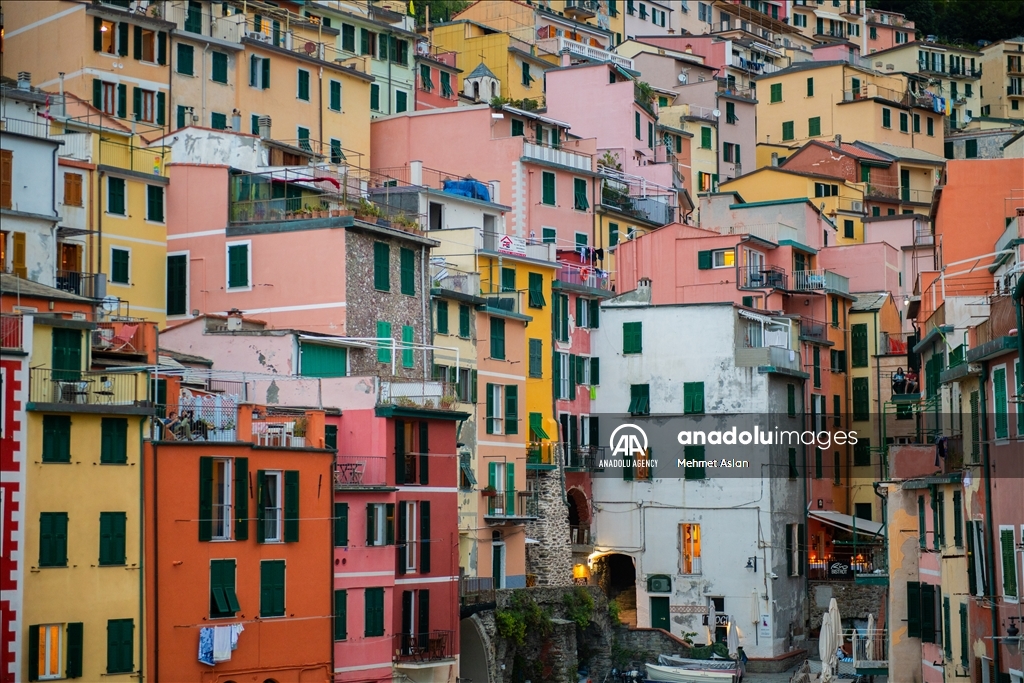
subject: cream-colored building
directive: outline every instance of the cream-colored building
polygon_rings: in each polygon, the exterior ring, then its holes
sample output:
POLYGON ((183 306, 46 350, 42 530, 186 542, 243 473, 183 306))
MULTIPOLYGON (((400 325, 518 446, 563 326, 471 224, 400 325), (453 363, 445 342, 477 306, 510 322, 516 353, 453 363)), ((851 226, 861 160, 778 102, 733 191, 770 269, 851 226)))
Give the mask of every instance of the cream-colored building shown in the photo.
POLYGON ((981 61, 982 75, 980 84, 982 115, 990 117, 1020 119, 1024 118, 1024 36, 995 42, 983 48, 981 61))

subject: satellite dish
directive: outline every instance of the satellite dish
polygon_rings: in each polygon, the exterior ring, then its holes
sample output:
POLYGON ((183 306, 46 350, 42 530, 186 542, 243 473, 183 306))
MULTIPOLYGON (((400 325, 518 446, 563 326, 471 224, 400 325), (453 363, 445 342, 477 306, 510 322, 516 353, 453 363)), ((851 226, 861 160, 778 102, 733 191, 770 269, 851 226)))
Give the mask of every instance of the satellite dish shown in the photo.
POLYGON ((685 73, 680 73, 678 77, 678 80, 680 84, 687 84, 688 80, 688 75, 684 72, 685 73))
POLYGON ((721 111, 718 109, 714 109, 712 113, 715 118, 719 118, 721 115, 721 111))
POLYGON ((965 124, 969 123, 972 121, 972 117, 969 115, 965 114, 963 120, 965 124))
POLYGON ((307 54, 312 54, 317 51, 317 47, 316 43, 310 41, 305 43, 304 49, 307 54))

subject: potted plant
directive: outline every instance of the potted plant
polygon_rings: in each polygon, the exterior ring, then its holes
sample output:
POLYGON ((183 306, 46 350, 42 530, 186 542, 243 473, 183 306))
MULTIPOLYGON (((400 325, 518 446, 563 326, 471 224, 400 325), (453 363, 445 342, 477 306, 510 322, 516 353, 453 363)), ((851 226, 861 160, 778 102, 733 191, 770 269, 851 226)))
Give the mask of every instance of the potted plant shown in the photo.
POLYGON ((481 490, 482 495, 487 498, 493 498, 497 497, 497 491, 493 485, 489 485, 481 490))
POLYGON ((457 397, 453 394, 449 393, 443 395, 440 400, 440 404, 441 408, 446 410, 450 409, 454 406, 457 401, 457 397))
POLYGON ((356 217, 363 222, 375 223, 378 216, 380 216, 380 210, 376 205, 364 198, 361 198, 358 206, 355 212, 356 217))
POLYGON ((307 418, 303 417, 297 419, 294 426, 293 432, 294 436, 299 437, 305 437, 307 429, 307 418))

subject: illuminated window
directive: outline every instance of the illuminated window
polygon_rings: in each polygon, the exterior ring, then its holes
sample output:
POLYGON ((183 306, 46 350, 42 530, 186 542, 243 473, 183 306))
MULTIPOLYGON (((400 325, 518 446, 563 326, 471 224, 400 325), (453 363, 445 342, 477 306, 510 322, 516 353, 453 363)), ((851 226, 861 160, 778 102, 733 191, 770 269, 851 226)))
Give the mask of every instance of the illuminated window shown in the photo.
POLYGON ((680 524, 682 556, 682 574, 697 574, 701 573, 701 537, 699 524, 680 524))

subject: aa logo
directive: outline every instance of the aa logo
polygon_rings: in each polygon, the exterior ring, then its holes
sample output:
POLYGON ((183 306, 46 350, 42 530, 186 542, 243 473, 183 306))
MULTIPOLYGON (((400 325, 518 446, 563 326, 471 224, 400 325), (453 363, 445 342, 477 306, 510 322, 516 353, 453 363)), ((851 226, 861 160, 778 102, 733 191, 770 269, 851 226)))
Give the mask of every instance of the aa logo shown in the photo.
POLYGON ((625 458, 645 458, 649 441, 643 429, 636 425, 629 423, 618 426, 611 434, 609 444, 612 451, 612 457, 621 456, 625 458))

